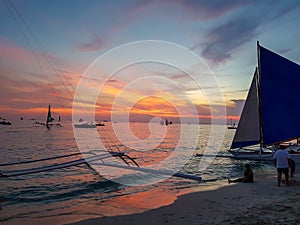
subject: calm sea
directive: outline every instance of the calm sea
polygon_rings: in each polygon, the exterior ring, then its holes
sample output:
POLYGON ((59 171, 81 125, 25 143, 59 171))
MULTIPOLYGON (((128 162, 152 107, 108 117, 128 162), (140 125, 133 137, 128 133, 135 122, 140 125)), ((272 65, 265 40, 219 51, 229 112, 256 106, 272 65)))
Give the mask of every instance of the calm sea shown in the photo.
MULTIPOLYGON (((88 218, 134 213, 172 203, 180 192, 188 192, 196 187, 199 190, 231 177, 242 176, 245 162, 228 158, 219 157, 214 159, 206 169, 201 171, 199 167, 201 157, 195 155, 200 154, 208 147, 208 140, 210 135, 214 135, 221 146, 220 149, 214 149, 221 155, 226 153, 230 146, 235 130, 225 130, 225 135, 220 135, 220 131, 225 127, 219 126, 212 131, 210 125, 184 125, 193 127, 200 130, 197 146, 193 147, 193 152, 186 164, 182 166, 181 172, 196 174, 201 177, 207 182, 199 183, 195 181, 172 177, 157 183, 152 183, 151 185, 129 186, 106 179, 87 166, 83 165, 44 172, 8 178, 0 178, 0 222, 6 224, 64 224, 88 218)), ((71 123, 62 123, 63 127, 52 127, 49 131, 44 127, 36 127, 32 126, 33 121, 16 121, 10 126, 0 126, 0 164, 35 159, 57 156, 79 152, 71 123)), ((106 148, 115 151, 124 151, 134 158, 139 165, 146 166, 162 161, 170 155, 176 146, 182 125, 174 124, 162 129, 166 137, 155 148, 151 149, 153 142, 159 140, 155 136, 150 139, 149 126, 145 123, 131 123, 130 127, 136 138, 134 145, 144 151, 135 151, 131 148, 126 148, 116 136, 114 130, 118 130, 118 134, 126 138, 125 123, 107 123, 102 127, 97 127, 97 132, 101 141, 106 148), (139 139, 144 141, 139 143, 139 139)), ((47 165, 45 164, 63 162, 63 159, 46 162, 41 162, 30 165, 24 165, 5 167, 0 167, 0 170, 14 170, 47 165)), ((271 165, 258 162, 250 162, 256 174, 260 171, 273 169, 271 165)), ((180 154, 184 154, 185 150, 190 147, 190 143, 181 143, 180 154)), ((161 124, 154 124, 151 129, 162 130, 161 124)), ((80 128, 88 138, 89 129, 80 128)), ((119 173, 125 180, 128 174, 119 173)))

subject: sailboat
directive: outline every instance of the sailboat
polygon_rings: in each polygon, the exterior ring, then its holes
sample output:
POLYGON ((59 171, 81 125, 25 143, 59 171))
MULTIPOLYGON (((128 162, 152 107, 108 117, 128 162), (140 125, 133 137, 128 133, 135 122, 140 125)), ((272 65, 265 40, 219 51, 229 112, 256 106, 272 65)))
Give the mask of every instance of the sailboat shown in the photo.
MULTIPOLYGON (((300 110, 300 65, 293 62, 259 45, 257 41, 258 62, 258 66, 255 71, 248 94, 241 116, 235 135, 232 142, 230 153, 237 158, 262 159, 271 159, 275 150, 271 147, 300 137, 300 120, 298 119, 300 110), (250 149, 245 147, 253 146, 250 149)), ((290 157, 300 164, 300 147, 290 157)))
POLYGON ((57 127, 62 127, 61 122, 61 118, 59 114, 58 121, 56 124, 57 127))
POLYGON ((226 128, 231 129, 237 129, 237 125, 236 127, 235 123, 233 123, 232 117, 231 119, 231 125, 226 128))
POLYGON ((165 124, 167 127, 169 123, 168 119, 165 119, 165 124))
POLYGON ((50 103, 48 106, 48 110, 46 122, 46 127, 49 129, 52 124, 50 123, 55 120, 54 119, 53 117, 52 119, 51 112, 50 103))
MULTIPOLYGON (((48 107, 48 111, 47 114, 46 123, 42 122, 36 121, 33 123, 33 127, 47 126, 46 127, 48 128, 46 129, 51 129, 49 128, 55 124, 51 123, 55 120, 54 119, 51 114, 51 107, 49 103, 48 107)), ((58 127, 62 127, 62 125, 60 123, 61 120, 60 115, 58 121, 55 125, 58 127)))

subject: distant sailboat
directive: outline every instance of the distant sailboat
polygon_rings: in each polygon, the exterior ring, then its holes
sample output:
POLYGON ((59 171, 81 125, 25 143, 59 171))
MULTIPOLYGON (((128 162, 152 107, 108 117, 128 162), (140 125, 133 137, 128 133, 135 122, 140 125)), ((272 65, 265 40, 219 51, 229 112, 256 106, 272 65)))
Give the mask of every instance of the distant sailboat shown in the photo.
POLYGON ((161 125, 164 125, 164 121, 163 118, 160 122, 161 125))
POLYGON ((237 127, 233 121, 231 117, 231 125, 226 128, 231 129, 237 129, 237 127))
POLYGON ((51 113, 50 103, 48 106, 48 112, 46 122, 46 126, 49 130, 50 126, 51 124, 52 126, 51 122, 54 121, 54 118, 52 118, 51 113))
POLYGON ((62 127, 61 123, 59 122, 61 122, 61 118, 59 114, 58 121, 56 124, 57 127, 62 127))
POLYGON ((170 121, 167 119, 164 120, 163 118, 160 122, 161 125, 165 125, 168 126, 168 125, 173 123, 174 122, 170 121))
MULTIPOLYGON (((293 62, 261 46, 257 42, 258 56, 258 68, 256 68, 244 107, 241 116, 235 135, 233 139, 231 149, 237 149, 228 151, 237 157, 252 158, 258 158, 267 157, 272 158, 272 151, 265 152, 265 147, 295 139, 300 137, 300 120, 298 119, 300 110, 300 65, 293 62), (243 147, 257 145, 261 146, 251 151, 244 151, 243 147), (280 123, 282 117, 285 119, 284 123, 280 123)), ((293 160, 300 162, 300 154, 290 154, 293 160)))

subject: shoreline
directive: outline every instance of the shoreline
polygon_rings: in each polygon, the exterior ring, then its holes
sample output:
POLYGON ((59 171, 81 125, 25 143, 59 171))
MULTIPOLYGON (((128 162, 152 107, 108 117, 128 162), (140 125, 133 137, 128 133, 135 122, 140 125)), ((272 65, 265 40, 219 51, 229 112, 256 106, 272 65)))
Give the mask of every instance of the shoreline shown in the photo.
POLYGON ((204 187, 200 185, 196 188, 194 192, 177 196, 177 199, 169 205, 150 210, 140 213, 108 217, 103 217, 83 220, 70 224, 77 225, 97 224, 114 225, 141 225, 163 225, 167 224, 178 225, 221 224, 299 224, 300 220, 300 216, 298 213, 300 210, 300 184, 299 173, 295 177, 291 179, 290 186, 286 187, 283 183, 282 187, 277 187, 277 180, 275 172, 271 174, 263 174, 256 177, 253 183, 241 183, 225 184, 218 188, 211 190, 211 186, 204 187))

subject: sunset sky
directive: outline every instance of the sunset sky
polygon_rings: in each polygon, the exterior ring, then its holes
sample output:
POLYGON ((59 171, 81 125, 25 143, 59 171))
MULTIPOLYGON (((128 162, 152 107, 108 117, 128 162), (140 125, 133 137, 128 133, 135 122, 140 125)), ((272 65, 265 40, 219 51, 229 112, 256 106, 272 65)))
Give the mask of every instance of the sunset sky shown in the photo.
MULTIPOLYGON (((159 40, 174 43, 190 50, 204 60, 216 77, 226 104, 228 118, 238 119, 243 104, 257 63, 256 40, 265 47, 295 62, 300 64, 300 19, 300 1, 294 1, 195 1, 188 0, 144 1, 82 1, 12 0, 8 1, 0 0, 0 75, 1 79, 0 98, 0 116, 11 120, 21 117, 43 119, 46 115, 48 104, 51 103, 54 116, 63 115, 64 120, 71 120, 72 103, 76 88, 85 71, 97 58, 115 47, 132 42, 146 40, 159 40)), ((211 116, 207 96, 212 99, 209 104, 214 105, 216 110, 224 104, 218 99, 214 99, 214 89, 203 83, 203 90, 198 90, 188 77, 179 70, 166 65, 144 64, 130 66, 119 71, 106 81, 100 92, 96 107, 96 116, 97 120, 110 119, 111 106, 120 117, 124 110, 130 111, 132 120, 140 120, 153 116, 175 118, 179 115, 174 106, 179 105, 183 107, 191 103, 197 108, 199 115, 204 121, 211 116), (132 82, 144 77, 152 78, 143 80, 143 84, 132 82)), ((104 74, 107 68, 103 67, 97 71, 97 80, 85 81, 87 91, 101 89, 99 82, 103 84, 104 74)), ((189 72, 202 76, 194 65, 190 65, 189 72)), ((94 104, 88 99, 81 99, 84 103, 82 107, 89 107, 94 104)), ((106 64, 114 63, 126 58, 126 54, 106 64)), ((188 109, 181 116, 188 117, 190 113, 188 109)), ((158 56, 165 53, 157 51, 158 56)))

